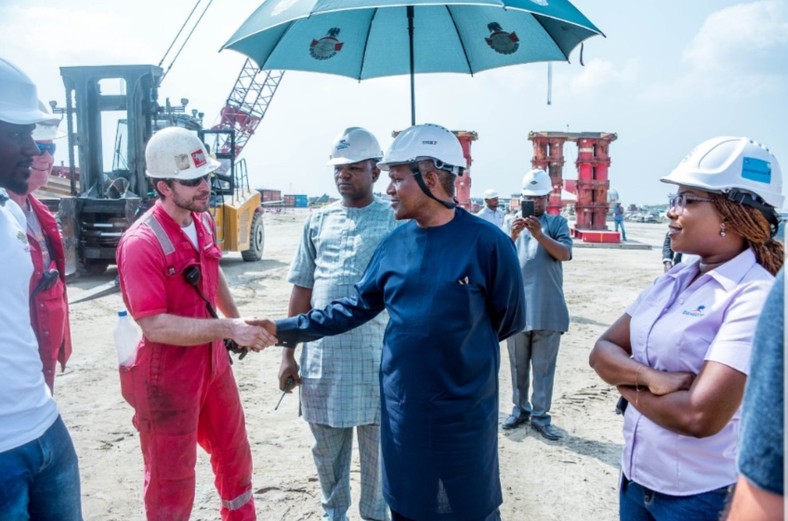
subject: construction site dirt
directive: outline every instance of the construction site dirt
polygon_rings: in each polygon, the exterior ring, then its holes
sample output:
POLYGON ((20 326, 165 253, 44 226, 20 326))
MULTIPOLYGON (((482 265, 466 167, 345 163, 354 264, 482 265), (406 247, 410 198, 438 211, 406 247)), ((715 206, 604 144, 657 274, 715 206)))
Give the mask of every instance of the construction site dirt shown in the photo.
MULTIPOLYGON (((636 248, 575 248, 573 260, 564 264, 564 286, 571 318, 570 329, 561 342, 553 402, 553 423, 564 436, 559 442, 548 442, 527 425, 499 433, 500 468, 504 499, 500 514, 505 521, 519 521, 527 519, 611 521, 618 518, 619 459, 622 447, 622 418, 614 413, 617 396, 615 389, 601 381, 588 365, 588 355, 596 339, 663 270, 660 248, 666 231, 666 224, 627 223, 627 236, 636 248)), ((56 377, 55 396, 76 445, 80 463, 84 515, 87 521, 124 521, 144 519, 142 496, 143 468, 137 433, 131 423, 132 409, 121 397, 112 333, 118 311, 124 307, 119 292, 71 305, 74 353, 65 372, 56 377)), ((243 402, 255 469, 253 478, 256 508, 260 519, 293 521, 319 519, 321 494, 310 450, 312 439, 308 426, 299 416, 298 392, 287 395, 275 411, 280 396, 277 381, 281 347, 272 347, 233 364, 243 402)), ((228 254, 221 262, 242 316, 285 317, 291 286, 285 279, 307 213, 265 214, 266 242, 261 262, 243 262, 239 253, 228 254)), ((208 456, 198 449, 197 482, 192 520, 218 520, 219 499, 214 489, 208 456)), ((511 387, 506 345, 503 341, 500 373, 500 421, 506 417, 511 407, 511 387)), ((101 276, 79 278, 68 285, 71 298, 115 277, 114 266, 101 276)), ((357 454, 351 472, 353 500, 349 519, 358 520, 359 476, 357 454)))

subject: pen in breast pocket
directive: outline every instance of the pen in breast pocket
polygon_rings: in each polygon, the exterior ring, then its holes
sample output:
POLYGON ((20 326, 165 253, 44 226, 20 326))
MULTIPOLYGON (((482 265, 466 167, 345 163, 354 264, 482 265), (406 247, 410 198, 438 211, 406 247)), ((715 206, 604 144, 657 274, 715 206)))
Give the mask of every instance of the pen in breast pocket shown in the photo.
POLYGON ((469 283, 469 278, 470 277, 466 276, 465 277, 458 280, 458 283, 461 285, 468 285, 469 283))

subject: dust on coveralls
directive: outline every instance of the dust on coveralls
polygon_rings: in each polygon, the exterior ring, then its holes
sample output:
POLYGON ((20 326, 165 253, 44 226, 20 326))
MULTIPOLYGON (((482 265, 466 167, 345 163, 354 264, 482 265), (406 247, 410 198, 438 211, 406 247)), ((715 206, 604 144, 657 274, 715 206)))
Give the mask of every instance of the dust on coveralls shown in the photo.
MULTIPOLYGON (((252 461, 238 389, 231 369, 229 356, 221 340, 194 346, 178 346, 156 343, 143 337, 135 362, 130 368, 120 368, 122 395, 135 410, 133 423, 139 432, 145 468, 144 500, 148 520, 188 521, 193 504, 195 487, 196 444, 200 444, 210 455, 217 490, 222 501, 221 518, 226 521, 246 521, 256 519, 251 483, 252 461)), ((194 287, 185 282, 183 271, 189 266, 199 265, 201 273, 200 288, 203 295, 215 306, 221 253, 213 236, 213 222, 208 213, 192 213, 198 239, 198 252, 186 235, 158 202, 124 234, 117 251, 117 262, 123 299, 132 316, 137 319, 164 313, 197 318, 212 318, 194 287)))

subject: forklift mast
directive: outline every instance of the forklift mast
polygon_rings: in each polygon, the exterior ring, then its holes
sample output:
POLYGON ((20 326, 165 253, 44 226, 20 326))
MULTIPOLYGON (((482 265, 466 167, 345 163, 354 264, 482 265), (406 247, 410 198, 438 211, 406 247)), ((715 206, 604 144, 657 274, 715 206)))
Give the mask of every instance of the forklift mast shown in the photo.
MULTIPOLYGON (((221 141, 214 144, 213 150, 224 167, 217 172, 212 189, 212 211, 218 223, 225 223, 228 232, 219 234, 224 251, 241 251, 245 260, 260 260, 264 239, 259 194, 250 189, 245 164, 236 165, 235 158, 242 147, 236 139, 237 128, 229 123, 220 129, 202 130, 203 114, 196 110, 186 113, 187 99, 183 98, 179 106, 166 101, 163 106, 158 103, 158 88, 163 76, 163 68, 153 65, 68 66, 60 68, 66 91, 65 118, 67 122, 70 196, 61 198, 58 209, 66 252, 67 274, 80 269, 90 274, 102 273, 109 264, 114 264, 117 245, 122 235, 142 212, 154 203, 155 193, 145 174, 145 148, 153 133, 165 127, 178 126, 197 132, 204 141, 207 135, 221 141), (111 166, 105 165, 105 145, 102 139, 110 133, 106 125, 117 124, 113 146, 111 166)), ((246 125, 243 137, 247 140, 259 122, 261 112, 252 125, 246 125)), ((267 106, 270 97, 259 95, 256 101, 267 106)), ((256 87, 274 89, 267 81, 256 87)))
POLYGON ((180 107, 172 107, 168 100, 164 108, 157 103, 158 87, 164 70, 153 65, 95 66, 61 67, 61 75, 65 84, 70 187, 71 197, 61 198, 58 211, 62 226, 68 273, 80 268, 89 273, 100 273, 115 261, 115 250, 122 234, 142 211, 151 205, 155 196, 145 174, 145 147, 152 134, 160 128, 176 125, 195 131, 202 127, 202 114, 194 110, 191 116, 185 114, 185 98, 180 107), (118 123, 111 168, 106 168, 103 137, 108 134, 104 126, 118 123), (104 92, 116 89, 119 93, 104 92))
POLYGON ((107 198, 107 178, 124 177, 128 183, 128 189, 139 197, 144 198, 149 190, 145 175, 144 149, 154 130, 154 121, 158 112, 157 91, 163 72, 162 68, 152 65, 116 65, 102 66, 60 67, 66 90, 66 108, 72 195, 87 195, 100 199, 107 198), (102 117, 105 112, 120 112, 127 126, 125 149, 126 164, 123 170, 112 172, 104 171, 104 149, 102 141, 102 117), (103 94, 101 82, 116 80, 124 82, 125 94, 103 94), (79 190, 75 185, 76 180, 74 154, 75 147, 78 151, 79 175, 79 190))

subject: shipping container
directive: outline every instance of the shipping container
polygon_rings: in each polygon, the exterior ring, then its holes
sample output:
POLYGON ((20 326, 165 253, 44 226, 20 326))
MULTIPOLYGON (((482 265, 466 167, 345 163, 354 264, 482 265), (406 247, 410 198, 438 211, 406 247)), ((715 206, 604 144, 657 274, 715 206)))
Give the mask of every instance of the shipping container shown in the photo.
POLYGON ((304 208, 308 207, 308 198, 306 194, 284 194, 283 197, 285 207, 289 207, 304 208))
POLYGON ((263 202, 276 202, 282 200, 282 195, 281 190, 265 189, 256 189, 261 195, 263 202))

